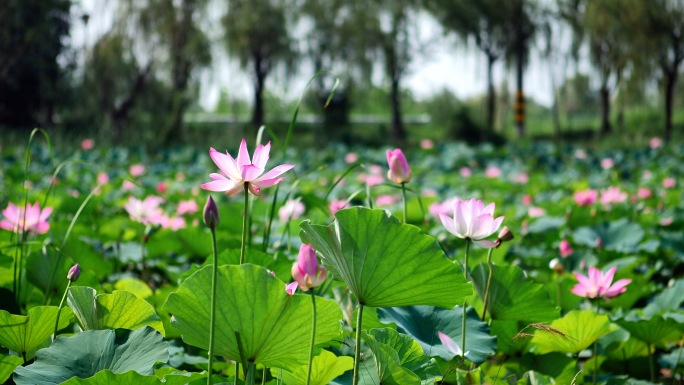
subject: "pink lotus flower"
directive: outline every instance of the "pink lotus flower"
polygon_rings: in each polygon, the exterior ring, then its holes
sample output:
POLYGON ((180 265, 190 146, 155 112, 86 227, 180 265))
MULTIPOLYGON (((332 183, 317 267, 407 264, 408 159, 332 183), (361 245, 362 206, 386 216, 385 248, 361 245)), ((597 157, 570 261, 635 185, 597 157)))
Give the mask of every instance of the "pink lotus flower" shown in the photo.
POLYGON ((530 205, 532 202, 533 201, 531 196, 530 195, 526 195, 522 197, 522 201, 521 199, 523 205, 530 205))
POLYGON ((140 164, 136 164, 131 166, 130 165, 129 172, 131 176, 136 177, 141 175, 145 173, 146 169, 144 165, 140 164))
POLYGON ((345 162, 349 164, 356 162, 358 159, 358 154, 354 152, 350 152, 345 155, 345 162))
POLYGON ((81 147, 85 152, 94 148, 94 140, 90 138, 85 138, 87 139, 83 139, 81 143, 81 147))
POLYGON ((614 283, 612 283, 617 267, 610 268, 605 274, 595 267, 590 267, 588 277, 575 272, 573 273, 579 282, 571 290, 572 294, 588 298, 594 298, 601 297, 605 299, 609 299, 618 295, 626 291, 626 286, 631 283, 631 279, 622 279, 614 283))
POLYGON ((334 214, 338 211, 346 207, 347 207, 348 203, 346 200, 332 200, 329 205, 329 209, 332 214, 334 214))
POLYGON ((639 199, 646 199, 652 196, 652 191, 648 188, 642 187, 637 190, 637 195, 639 199))
POLYGON ((279 217, 282 222, 286 222, 290 220, 298 219, 303 215, 305 211, 305 207, 303 203, 302 204, 299 198, 294 200, 290 199, 282 206, 280 208, 278 212, 279 217))
POLYGON ((661 139, 658 137, 654 137, 650 139, 649 144, 650 148, 655 149, 656 149, 662 146, 662 139, 661 139))
POLYGON ((533 206, 528 209, 528 216, 532 218, 543 216, 546 213, 544 209, 539 207, 533 206))
POLYGON ((133 190, 136 186, 132 181, 125 179, 122 184, 122 189, 125 191, 129 191, 133 190))
POLYGON ((286 285, 286 292, 290 295, 296 294, 295 293, 299 285, 297 281, 295 281, 286 285))
POLYGON ((601 167, 606 170, 609 169, 613 168, 615 163, 613 159, 611 158, 605 158, 601 160, 601 167))
POLYGON ((81 272, 79 264, 74 264, 69 270, 67 274, 67 278, 69 281, 76 282, 80 276, 81 272))
POLYGON ((472 174, 472 172, 470 168, 468 167, 461 167, 459 170, 460 177, 461 176, 465 178, 470 177, 472 174))
POLYGON ((393 204, 398 201, 396 200, 399 199, 395 196, 389 195, 381 195, 377 197, 376 202, 376 203, 378 207, 389 206, 393 204))
POLYGON ((529 181, 529 177, 527 173, 520 173, 512 176, 512 181, 515 183, 521 184, 525 184, 529 181))
POLYGON ((9 201, 7 208, 2 211, 4 218, 0 223, 0 228, 17 233, 22 232, 27 232, 30 234, 44 234, 49 230, 50 226, 47 219, 53 210, 50 206, 41 210, 37 201, 33 206, 27 203, 24 210, 9 201))
POLYGON ((436 219, 434 220, 439 220, 441 214, 447 215, 452 214, 454 207, 459 200, 459 197, 454 197, 442 202, 435 202, 429 206, 429 211, 431 215, 436 219))
POLYGON ((497 243, 483 239, 495 233, 500 226, 504 218, 503 216, 494 219, 493 215, 495 207, 494 203, 485 206, 481 200, 473 199, 465 201, 457 200, 453 208, 453 219, 445 214, 440 214, 441 221, 446 230, 452 234, 460 238, 474 241, 474 243, 482 247, 489 248, 495 247, 497 243))
POLYGON ((199 209, 197 202, 195 200, 189 199, 191 200, 180 201, 177 206, 176 210, 178 214, 182 215, 187 214, 192 214, 196 213, 199 209))
POLYGON ((572 255, 574 252, 568 240, 566 239, 562 239, 559 245, 559 253, 561 257, 566 258, 572 255))
POLYGON ((212 159, 219 168, 222 174, 214 173, 209 175, 212 181, 201 185, 203 189, 234 194, 239 192, 246 188, 254 195, 259 196, 261 188, 272 187, 286 178, 278 176, 294 167, 294 165, 288 164, 279 165, 264 174, 266 164, 269 158, 271 144, 263 145, 259 144, 256 148, 253 155, 253 159, 250 158, 245 139, 242 139, 237 158, 235 160, 227 151, 225 155, 211 148, 209 152, 212 159))
POLYGON ((642 178, 645 180, 650 180, 652 177, 652 172, 649 170, 645 170, 642 175, 642 178))
POLYGON ((427 150, 434 148, 434 143, 432 140, 428 139, 423 139, 422 141, 421 139, 420 146, 421 148, 427 150))
POLYGON ((575 157, 582 160, 586 159, 587 155, 585 150, 581 149, 577 149, 575 152, 575 157))
POLYGON ((441 342, 449 351, 455 355, 464 357, 470 353, 468 352, 463 353, 461 348, 452 338, 445 334, 441 332, 438 332, 438 336, 441 342))
POLYGON ((162 228, 171 229, 169 230, 176 231, 186 227, 186 220, 182 217, 171 217, 167 215, 162 215, 159 220, 159 224, 160 224, 162 228))
POLYGON ((305 291, 319 287, 324 281, 326 277, 326 271, 324 267, 318 264, 316 254, 312 246, 303 243, 300 248, 297 260, 292 267, 292 276, 298 284, 298 287, 305 291))
POLYGON ((667 189, 674 188, 676 185, 676 181, 674 178, 668 177, 663 180, 662 184, 664 188, 669 188, 667 189))
POLYGON ((109 178, 106 172, 101 172, 97 174, 97 180, 98 184, 105 184, 109 182, 109 178))
POLYGON ((163 212, 159 205, 164 202, 163 198, 155 196, 147 196, 143 202, 133 197, 129 197, 128 203, 123 207, 128 213, 131 219, 131 220, 142 223, 145 225, 154 224, 161 224, 163 216, 163 212))
POLYGON ((500 177, 502 173, 500 168, 499 168, 495 166, 488 166, 485 172, 485 175, 489 178, 496 178, 500 177))
POLYGON ((673 217, 669 216, 671 217, 668 217, 661 219, 659 223, 660 223, 661 226, 668 226, 672 224, 673 222, 673 217))
POLYGON ((162 194, 164 194, 168 189, 168 185, 167 183, 162 181, 163 182, 159 182, 156 187, 157 193, 162 194))
POLYGON ((574 197, 575 202, 579 206, 589 206, 595 203, 597 199, 598 195, 598 191, 590 189, 586 190, 583 190, 575 192, 574 197))
POLYGON ((388 179, 398 184, 406 183, 410 182, 412 176, 412 172, 404 155, 401 149, 396 148, 392 151, 387 150, 386 154, 389 167, 389 170, 387 175, 388 179))
POLYGON ((622 192, 619 187, 608 187, 610 188, 601 191, 601 196, 600 200, 602 204, 607 205, 624 202, 627 199, 628 195, 626 192, 622 192))

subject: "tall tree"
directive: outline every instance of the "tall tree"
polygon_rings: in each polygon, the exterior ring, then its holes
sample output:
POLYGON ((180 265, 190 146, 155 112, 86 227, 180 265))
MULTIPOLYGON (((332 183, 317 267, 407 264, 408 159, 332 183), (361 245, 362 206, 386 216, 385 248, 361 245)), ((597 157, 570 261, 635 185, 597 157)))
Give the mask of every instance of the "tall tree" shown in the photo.
POLYGON ((226 33, 226 42, 228 51, 231 56, 238 59, 242 67, 250 71, 253 82, 254 101, 252 119, 252 123, 256 129, 264 123, 264 93, 267 77, 278 64, 291 67, 296 55, 296 51, 291 33, 292 27, 291 15, 287 12, 291 10, 291 3, 283 0, 228 0, 229 7, 227 13, 222 20, 226 33))
POLYGON ((665 118, 664 137, 667 141, 672 137, 673 126, 672 119, 675 93, 679 72, 684 61, 684 0, 629 0, 623 7, 631 11, 627 15, 629 19, 630 30, 629 40, 632 44, 633 52, 632 56, 642 70, 648 71, 649 63, 660 70, 664 96, 665 118))
POLYGON ((454 33, 467 42, 472 40, 485 56, 487 60, 487 114, 486 121, 487 129, 493 129, 496 108, 495 103, 496 98, 494 86, 493 71, 494 64, 509 51, 516 33, 515 14, 518 1, 481 0, 477 1, 465 0, 426 0, 427 7, 444 28, 446 33, 454 33))
POLYGON ((70 15, 71 0, 2 0, 0 4, 0 76, 0 125, 21 128, 32 128, 36 125, 49 125, 53 123, 58 105, 64 98, 67 68, 60 64, 59 58, 68 58, 66 42, 70 27, 70 15))
POLYGON ((530 0, 510 0, 514 10, 512 15, 513 33, 513 39, 512 43, 509 47, 509 57, 513 57, 515 62, 516 80, 515 124, 518 136, 525 137, 525 104, 524 81, 524 70, 528 60, 531 43, 534 37, 535 33, 542 21, 538 19, 539 14, 536 8, 536 3, 530 0))

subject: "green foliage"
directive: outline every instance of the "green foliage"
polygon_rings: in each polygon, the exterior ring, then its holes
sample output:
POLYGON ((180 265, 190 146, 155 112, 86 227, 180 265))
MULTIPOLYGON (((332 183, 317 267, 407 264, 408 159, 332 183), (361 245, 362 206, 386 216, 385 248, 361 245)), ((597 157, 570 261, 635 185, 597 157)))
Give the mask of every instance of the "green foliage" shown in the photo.
POLYGON ((573 310, 560 319, 555 320, 549 325, 550 329, 543 328, 536 331, 532 341, 536 348, 535 352, 541 354, 553 352, 570 353, 578 353, 587 348, 601 336, 607 334, 616 329, 610 322, 606 315, 600 315, 588 310, 573 310))
POLYGON ((313 245, 328 271, 335 277, 344 281, 361 304, 373 307, 385 307, 419 305, 432 305, 450 308, 464 300, 471 292, 470 285, 466 283, 457 265, 448 260, 433 238, 422 233, 417 227, 400 223, 396 218, 379 209, 352 208, 338 211, 335 215, 335 222, 330 226, 312 225, 307 221, 301 224, 300 236, 304 242, 313 245))
MULTIPOLYGON (((353 368, 353 358, 345 356, 339 357, 332 353, 326 350, 322 350, 321 353, 313 358, 311 376, 311 385, 326 385, 339 376, 353 368)), ((308 365, 304 365, 290 372, 272 368, 271 373, 273 377, 277 378, 282 377, 283 384, 303 384, 307 382, 308 365)))
MULTIPOLYGON (((125 373, 131 370, 143 375, 153 375, 153 365, 159 362, 168 362, 168 342, 164 341, 162 335, 148 326, 131 332, 118 333, 113 330, 88 330, 70 337, 60 337, 48 348, 40 350, 36 355, 36 360, 33 364, 17 369, 13 378, 17 385, 26 385, 39 383, 46 385, 59 384, 73 377, 88 378, 103 370, 110 370, 112 374, 103 374, 91 383, 102 383, 103 378, 111 378, 113 374, 125 373)), ((139 377, 135 375, 127 375, 123 378, 139 377)), ((144 384, 149 382, 139 382, 144 384)))
MULTIPOLYGON (((55 306, 39 306, 29 309, 26 316, 11 314, 0 309, 0 344, 8 349, 17 353, 31 357, 36 350, 42 347, 48 338, 53 334, 59 309, 55 306)), ((58 329, 63 329, 68 325, 72 316, 71 312, 67 309, 63 309, 59 317, 59 322, 58 329)))

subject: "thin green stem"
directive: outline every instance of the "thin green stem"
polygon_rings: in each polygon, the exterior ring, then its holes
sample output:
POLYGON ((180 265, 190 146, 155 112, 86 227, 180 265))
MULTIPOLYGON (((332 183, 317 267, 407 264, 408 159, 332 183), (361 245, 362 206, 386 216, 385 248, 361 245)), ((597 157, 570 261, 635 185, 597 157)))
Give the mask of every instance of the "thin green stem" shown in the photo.
POLYGON ((466 280, 466 282, 469 282, 468 275, 468 260, 470 248, 471 241, 468 237, 466 240, 465 256, 464 267, 464 276, 466 280))
POLYGON ((252 361, 247 364, 248 369, 245 375, 245 384, 248 385, 254 385, 255 383, 255 365, 252 361))
POLYGON ((218 277, 218 256, 215 229, 211 226, 212 246, 213 255, 212 280, 211 287, 212 293, 211 297, 210 320, 209 340, 208 359, 208 371, 207 384, 212 385, 212 379, 214 356, 214 347, 216 315, 216 297, 218 277))
MULTIPOLYGON (((485 294, 483 302, 483 312, 481 318, 484 322, 486 313, 487 313, 489 297, 492 277, 493 275, 493 266, 491 261, 492 255, 494 248, 490 248, 488 252, 487 263, 489 272, 485 294)), ((491 310, 490 312, 490 318, 491 316, 491 310)))
POLYGON ((264 385, 265 383, 266 371, 266 367, 264 367, 262 373, 262 378, 261 385, 264 385))
POLYGON ((306 385, 310 385, 311 376, 315 342, 316 326, 316 298, 313 287, 310 292, 311 296, 313 309, 312 324, 312 329, 310 345, 309 354, 308 368, 307 379, 306 385))
POLYGON ((244 191, 244 209, 243 226, 241 247, 240 258, 240 264, 245 264, 245 252, 247 241, 247 235, 249 212, 249 195, 248 182, 245 182, 244 191))
MULTIPOLYGON (((20 263, 21 259, 21 252, 19 249, 20 245, 18 242, 15 252, 14 264, 13 281, 13 291, 15 295, 15 301, 18 306, 20 302, 19 294, 18 273, 18 267, 20 263)), ((17 235, 17 241, 19 238, 17 235)))
POLYGON ((598 345, 596 341, 595 341, 593 345, 593 361, 594 361, 592 378, 593 380, 593 384, 596 385, 597 381, 598 359, 597 361, 598 351, 598 345))
POLYGON ((406 190, 405 183, 401 183, 402 196, 403 204, 403 223, 407 223, 407 207, 406 190))
POLYGON ((465 300, 463 305, 462 322, 462 340, 461 349, 464 355, 463 357, 465 361, 466 343, 466 318, 467 300, 465 300))
POLYGON ((68 280, 67 286, 64 293, 59 306, 53 334, 55 339, 56 339, 59 324, 60 314, 61 316, 61 311, 63 307, 69 290, 72 282, 71 280, 68 280))
POLYGON ((238 385, 239 373, 240 365, 237 361, 236 363, 235 370, 234 385, 238 385))
POLYGON ((362 324, 363 304, 359 302, 359 309, 357 317, 356 343, 355 350, 355 355, 353 373, 353 378, 352 385, 357 385, 359 380, 360 353, 361 351, 361 336, 362 324))

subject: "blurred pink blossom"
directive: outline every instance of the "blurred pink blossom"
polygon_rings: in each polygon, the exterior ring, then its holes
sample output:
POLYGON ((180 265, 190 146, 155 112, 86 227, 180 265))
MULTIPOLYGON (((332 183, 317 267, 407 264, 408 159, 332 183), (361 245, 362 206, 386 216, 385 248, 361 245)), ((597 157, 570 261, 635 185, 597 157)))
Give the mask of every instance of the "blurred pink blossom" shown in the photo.
POLYGON ((282 206, 281 206, 278 212, 278 216, 282 222, 286 222, 290 220, 294 220, 299 218, 303 215, 305 211, 305 207, 303 203, 298 199, 290 199, 282 206))
POLYGON ((613 280, 617 267, 610 268, 605 274, 596 267, 590 267, 588 277, 575 272, 573 273, 579 282, 571 290, 572 293, 579 296, 589 298, 594 298, 601 297, 605 299, 609 299, 618 295, 626 291, 626 286, 631 283, 631 279, 621 279, 613 284, 613 280))
POLYGON ((500 177, 502 173, 500 168, 499 168, 495 166, 488 166, 485 171, 485 175, 489 178, 496 178, 500 177))
POLYGON ((587 158, 587 154, 586 154, 585 150, 581 149, 577 149, 575 152, 575 156, 578 160, 579 159, 583 160, 587 158))
POLYGON ((90 138, 86 138, 81 141, 81 147, 84 151, 88 151, 93 149, 94 147, 94 140, 90 138))
POLYGON ((329 205, 329 209, 331 212, 333 214, 342 209, 346 207, 347 207, 348 203, 346 200, 332 200, 329 205))
POLYGON ((129 173, 134 177, 140 176, 141 175, 145 173, 146 169, 144 165, 140 164, 133 164, 135 165, 131 165, 129 169, 129 173))
POLYGON ((462 177, 466 178, 471 176, 472 174, 472 172, 470 168, 464 166, 459 169, 459 173, 462 177))
POLYGON ((181 171, 180 171, 176 173, 175 177, 176 181, 184 181, 186 178, 186 174, 181 171))
POLYGON ((29 234, 44 234, 49 231, 50 225, 47 221, 47 219, 54 209, 51 207, 47 207, 41 210, 38 201, 33 205, 27 202, 25 208, 20 208, 9 201, 7 208, 2 211, 4 219, 0 223, 0 228, 17 233, 22 232, 26 232, 29 234))
POLYGON ((422 196, 425 197, 433 197, 437 196, 437 192, 435 189, 431 188, 426 188, 422 190, 422 196))
POLYGON ((659 223, 660 223, 661 226, 668 226, 672 224, 673 222, 673 217, 671 216, 669 217, 668 217, 661 219, 659 223))
POLYGON ((176 212, 181 215, 188 214, 192 214, 196 213, 199 209, 197 202, 194 200, 190 199, 188 200, 184 200, 179 202, 176 209, 176 212))
POLYGON ((353 152, 350 152, 346 154, 344 159, 346 163, 350 164, 356 162, 358 159, 359 158, 357 153, 353 152))
POLYGON ((601 167, 606 170, 609 169, 613 168, 615 164, 614 160, 611 158, 603 158, 601 161, 601 167))
POLYGON ((652 172, 649 170, 645 170, 642 175, 642 178, 645 180, 650 180, 652 177, 652 172))
POLYGON ((675 179, 671 177, 668 177, 663 180, 662 184, 664 188, 674 188, 676 185, 676 181, 675 179))
POLYGON ((628 194, 626 192, 622 192, 619 187, 614 186, 607 189, 601 190, 601 195, 600 202, 605 205, 607 205, 624 202, 628 198, 628 194))
POLYGON ((588 206, 593 204, 596 202, 598 195, 598 191, 590 189, 586 189, 588 190, 583 190, 575 192, 574 197, 575 202, 579 206, 588 206))
POLYGON ((528 216, 531 217, 539 217, 545 215, 545 211, 543 208, 537 207, 530 207, 528 210, 528 216))
POLYGON ((532 202, 532 197, 529 195, 524 195, 521 200, 523 205, 530 205, 532 202))
POLYGON ((395 203, 398 199, 396 196, 390 195, 385 195, 387 194, 383 195, 377 196, 376 203, 378 207, 389 206, 395 203))
POLYGON ((443 346, 453 354, 460 357, 464 357, 468 355, 469 351, 463 353, 461 348, 452 338, 445 334, 439 331, 438 336, 443 346))
POLYGON ((663 144, 662 139, 661 139, 658 137, 654 137, 650 139, 649 144, 650 148, 655 149, 660 148, 662 145, 663 144))
POLYGON ((125 191, 129 191, 135 188, 136 185, 131 181, 126 179, 126 180, 123 181, 122 185, 122 189, 125 191))
POLYGON ((162 215, 159 221, 161 227, 169 229, 173 231, 177 231, 178 230, 186 227, 186 220, 182 217, 170 217, 167 215, 162 215))
POLYGON ((168 185, 166 182, 162 181, 163 182, 159 182, 156 187, 157 193, 162 194, 164 194, 168 189, 168 185))
POLYGON ((434 148, 434 143, 432 140, 428 139, 422 139, 420 143, 420 148, 428 150, 434 148))
POLYGON ((559 246, 559 255, 564 258, 566 258, 570 256, 574 253, 574 251, 571 246, 569 241, 566 239, 564 239, 560 241, 559 246))
POLYGON ((528 174, 523 172, 523 173, 516 174, 512 176, 512 180, 514 183, 523 184, 528 183, 529 179, 529 178, 528 174))
POLYGON ((130 216, 131 220, 142 223, 146 225, 151 224, 161 224, 163 214, 163 210, 158 206, 165 201, 163 198, 156 196, 148 196, 142 201, 130 196, 124 208, 130 216))
POLYGON ((648 188, 642 187, 637 190, 637 195, 639 199, 646 199, 652 196, 652 191, 648 188))
POLYGON ((363 183, 365 183, 372 187, 380 184, 384 182, 385 180, 384 172, 383 168, 377 165, 371 165, 368 169, 369 173, 363 173, 358 176, 358 180, 363 183))
POLYGON ((454 197, 442 202, 438 202, 432 203, 429 207, 429 211, 431 215, 436 219, 434 220, 439 220, 441 214, 447 215, 452 214, 457 201, 459 201, 459 197, 454 197))
POLYGON ((106 172, 101 172, 97 174, 97 180, 98 184, 105 184, 109 182, 109 178, 106 172))

